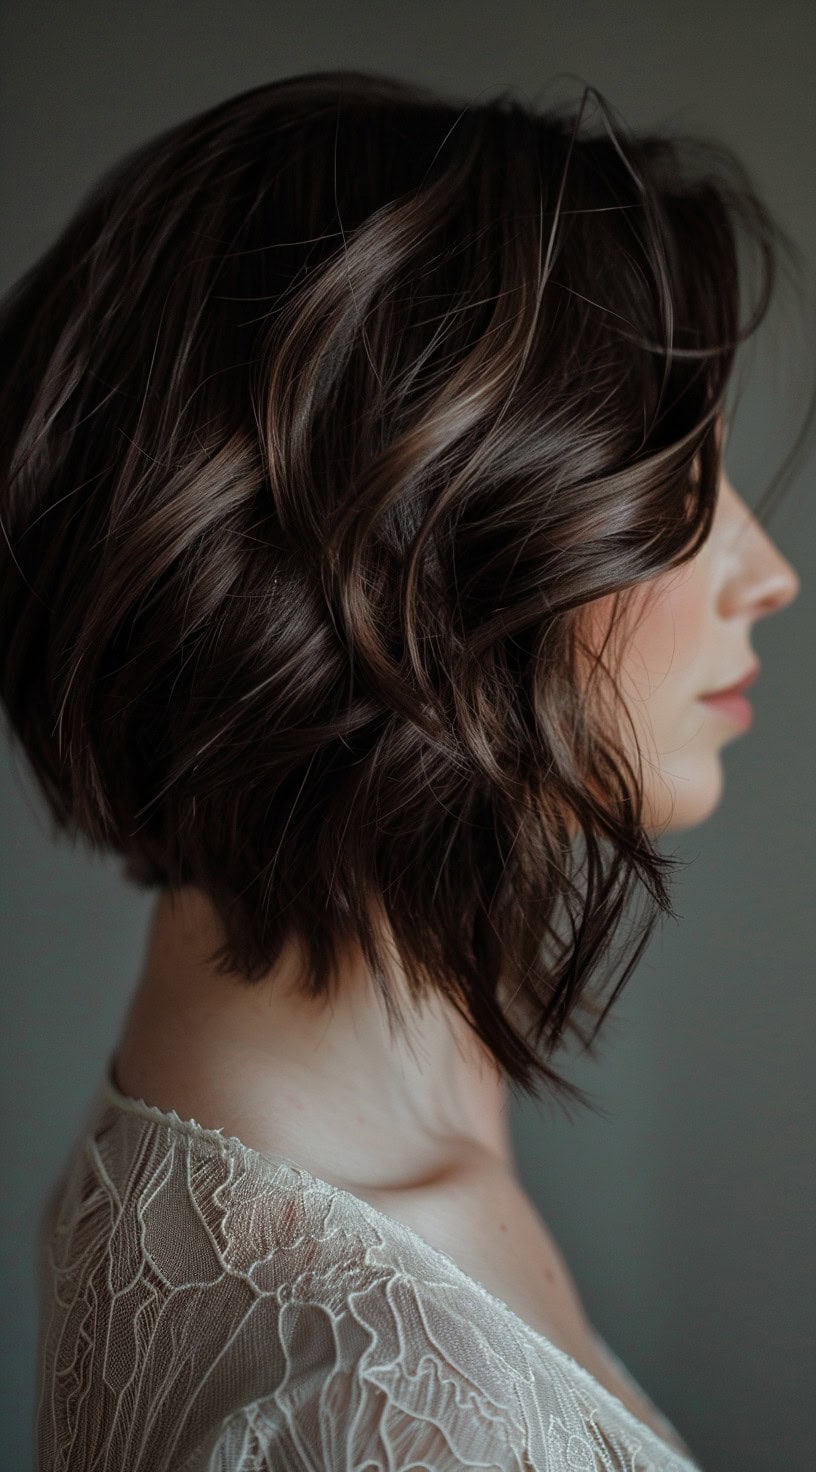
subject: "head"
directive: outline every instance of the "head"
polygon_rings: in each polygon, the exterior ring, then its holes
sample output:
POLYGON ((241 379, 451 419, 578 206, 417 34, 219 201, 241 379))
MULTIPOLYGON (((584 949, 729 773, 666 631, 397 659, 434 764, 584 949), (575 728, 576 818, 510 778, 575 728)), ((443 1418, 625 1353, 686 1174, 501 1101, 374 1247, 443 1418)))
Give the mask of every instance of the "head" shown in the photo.
POLYGON ((548 1061, 570 1031, 588 1046, 670 900, 659 832, 701 821, 720 800, 720 750, 735 731, 698 696, 744 673, 755 619, 791 601, 797 578, 724 476, 720 428, 735 351, 768 307, 780 234, 732 154, 711 144, 615 129, 605 106, 593 131, 581 106, 538 110, 507 96, 465 105, 388 78, 345 72, 288 78, 231 98, 139 147, 102 178, 54 243, 7 295, 0 318, 0 488, 5 533, 0 591, 0 686, 8 716, 59 828, 123 859, 125 874, 141 886, 200 888, 218 909, 226 939, 213 961, 246 985, 268 974, 287 937, 302 938, 309 994, 329 995, 345 945, 358 945, 390 1010, 388 934, 417 995, 435 989, 456 1005, 512 1084, 581 1095, 548 1061), (648 907, 610 999, 599 1005, 611 944, 636 893, 648 907), (743 325, 738 245, 757 247, 759 304, 743 325))

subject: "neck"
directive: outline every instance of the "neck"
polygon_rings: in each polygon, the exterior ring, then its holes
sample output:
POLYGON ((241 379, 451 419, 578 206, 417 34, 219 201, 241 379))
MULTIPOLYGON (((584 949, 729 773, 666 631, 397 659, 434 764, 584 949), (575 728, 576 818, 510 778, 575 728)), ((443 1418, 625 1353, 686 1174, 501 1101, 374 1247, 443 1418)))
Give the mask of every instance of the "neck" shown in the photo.
POLYGON ((360 958, 349 960, 332 1001, 308 999, 292 983, 302 958, 289 944, 271 972, 256 984, 217 974, 205 958, 224 937, 211 901, 193 887, 160 895, 153 914, 145 959, 118 1054, 117 1069, 126 1092, 128 1060, 149 1055, 166 1095, 172 1086, 174 1097, 151 1101, 184 1114, 185 1097, 197 1103, 197 1122, 207 1125, 202 1108, 235 1123, 223 1126, 247 1143, 285 1153, 319 1175, 358 1191, 416 1186, 462 1163, 489 1156, 512 1168, 506 1082, 463 1017, 438 994, 420 1004, 410 999, 401 971, 395 981, 409 1032, 390 1034, 383 1003, 360 958))

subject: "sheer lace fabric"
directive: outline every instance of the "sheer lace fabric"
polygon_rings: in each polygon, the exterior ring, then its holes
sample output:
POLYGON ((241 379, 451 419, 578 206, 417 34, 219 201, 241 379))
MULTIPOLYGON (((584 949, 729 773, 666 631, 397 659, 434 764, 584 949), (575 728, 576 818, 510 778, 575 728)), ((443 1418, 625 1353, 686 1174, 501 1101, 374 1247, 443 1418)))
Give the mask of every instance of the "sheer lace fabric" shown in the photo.
MULTIPOLYGON (((514 1311, 405 1225, 284 1158, 253 1151, 237 1140, 121 1094, 106 1071, 85 1124, 42 1215, 38 1262, 41 1293, 36 1431, 39 1472, 322 1472, 448 1472, 468 1468, 549 1472, 700 1472, 671 1423, 654 1411, 666 1434, 660 1437, 574 1360, 521 1320, 514 1311)), ((620 1375, 644 1394, 605 1345, 620 1375)))

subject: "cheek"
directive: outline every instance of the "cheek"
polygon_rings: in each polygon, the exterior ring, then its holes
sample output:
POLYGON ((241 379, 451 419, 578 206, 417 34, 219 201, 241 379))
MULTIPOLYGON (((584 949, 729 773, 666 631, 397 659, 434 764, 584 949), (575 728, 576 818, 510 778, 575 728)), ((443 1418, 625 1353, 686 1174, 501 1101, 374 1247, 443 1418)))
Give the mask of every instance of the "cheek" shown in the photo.
POLYGON ((693 826, 707 818, 720 801, 723 777, 719 762, 713 761, 707 716, 696 701, 704 686, 703 658, 708 630, 708 579, 705 561, 698 558, 669 575, 660 588, 656 584, 640 625, 635 631, 625 670, 628 709, 632 718, 640 751, 647 756, 644 791, 647 826, 657 832, 693 826))
POLYGON ((625 673, 632 695, 648 705, 653 714, 664 711, 675 711, 689 696, 698 694, 700 657, 704 647, 707 610, 706 590, 707 582, 704 562, 698 557, 650 587, 625 659, 625 673))
MULTIPOLYGON (((633 741, 637 750, 628 752, 637 769, 637 752, 646 759, 642 767, 645 825, 656 833, 693 826, 705 819, 716 808, 721 796, 723 777, 720 763, 712 759, 711 722, 696 700, 706 685, 706 654, 714 630, 711 621, 711 559, 707 543, 693 559, 671 573, 642 586, 633 596, 620 627, 621 644, 612 640, 620 675, 620 689, 631 724, 625 723, 621 736, 628 749, 633 741)), ((593 649, 597 649, 613 611, 611 598, 599 600, 591 609, 593 649)))

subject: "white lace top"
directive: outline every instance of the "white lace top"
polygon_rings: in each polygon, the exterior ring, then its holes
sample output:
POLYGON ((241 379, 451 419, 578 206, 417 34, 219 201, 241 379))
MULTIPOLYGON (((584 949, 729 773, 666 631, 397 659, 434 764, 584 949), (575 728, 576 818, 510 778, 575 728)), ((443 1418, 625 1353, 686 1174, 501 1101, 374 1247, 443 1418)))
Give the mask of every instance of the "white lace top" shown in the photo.
MULTIPOLYGON (((467 1468, 557 1472, 700 1472, 672 1425, 654 1412, 666 1435, 660 1437, 580 1365, 416 1232, 349 1192, 316 1177, 290 1160, 251 1149, 237 1139, 124 1095, 115 1087, 109 1063, 81 1133, 43 1212, 39 1250, 41 1298, 36 1430, 39 1472, 339 1472, 457 1472, 467 1468)), ((623 1381, 643 1392, 602 1340, 598 1341, 623 1381)))

